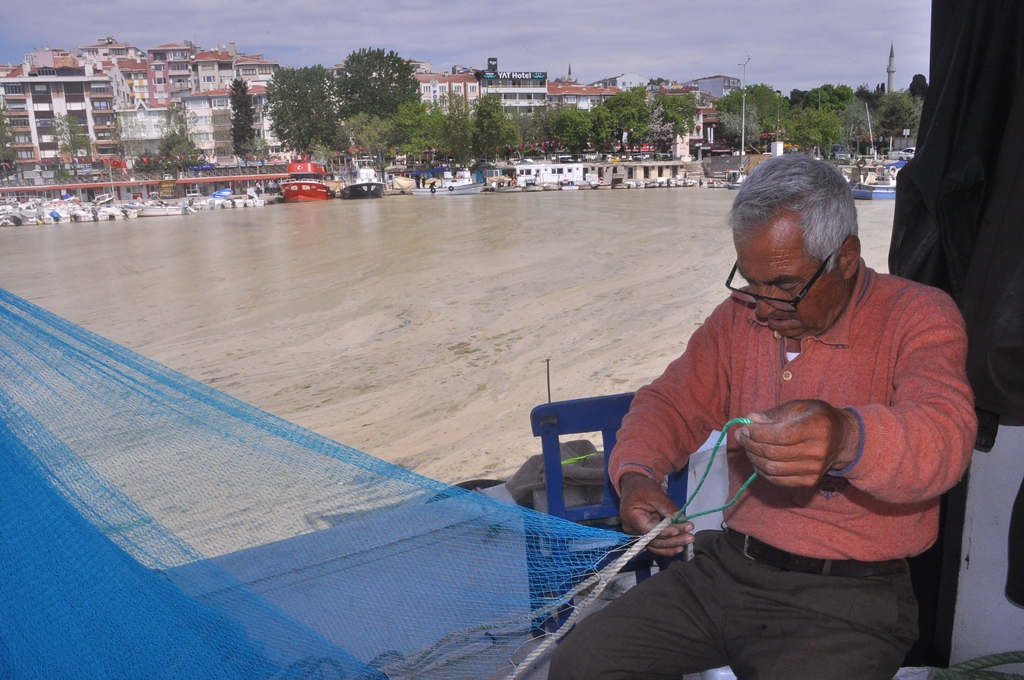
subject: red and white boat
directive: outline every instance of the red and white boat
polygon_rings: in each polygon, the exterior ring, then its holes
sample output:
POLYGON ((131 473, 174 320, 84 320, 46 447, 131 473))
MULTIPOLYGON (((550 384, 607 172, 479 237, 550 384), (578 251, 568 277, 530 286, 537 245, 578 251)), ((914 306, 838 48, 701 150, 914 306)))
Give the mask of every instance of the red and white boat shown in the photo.
POLYGON ((332 197, 329 187, 325 180, 326 172, 321 165, 307 161, 290 163, 288 167, 289 178, 280 182, 280 188, 284 202, 296 202, 328 200, 332 197))

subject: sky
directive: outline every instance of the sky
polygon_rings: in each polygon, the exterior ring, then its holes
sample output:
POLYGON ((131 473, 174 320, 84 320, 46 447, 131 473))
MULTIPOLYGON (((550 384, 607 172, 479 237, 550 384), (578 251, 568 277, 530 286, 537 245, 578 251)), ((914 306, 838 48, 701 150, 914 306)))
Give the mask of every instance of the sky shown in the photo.
POLYGON ((110 36, 143 48, 190 39, 204 49, 235 42, 239 51, 274 58, 287 67, 340 64, 350 52, 365 47, 392 49, 403 57, 431 62, 436 71, 457 65, 484 69, 488 57, 497 57, 500 70, 548 71, 549 80, 565 75, 571 63, 573 76, 582 84, 628 72, 680 81, 711 75, 745 76, 740 65, 750 56, 745 73, 747 84, 765 83, 787 94, 794 88, 806 90, 825 83, 874 86, 885 81, 890 43, 895 47, 897 88, 908 88, 914 73, 928 74, 930 0, 783 0, 771 3, 754 0, 589 0, 585 1, 515 0, 510 2, 377 0, 177 0, 172 2, 145 0, 6 2, 0 23, 0 62, 21 63, 25 53, 44 46, 72 49, 110 36))

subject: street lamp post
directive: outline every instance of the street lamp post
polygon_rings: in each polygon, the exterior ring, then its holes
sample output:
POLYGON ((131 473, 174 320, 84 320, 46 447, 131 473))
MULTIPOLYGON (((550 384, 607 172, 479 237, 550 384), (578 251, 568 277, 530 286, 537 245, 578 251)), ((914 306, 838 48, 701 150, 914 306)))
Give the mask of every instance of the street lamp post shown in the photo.
POLYGON ((741 156, 745 155, 745 102, 746 98, 745 83, 745 71, 746 65, 752 57, 748 54, 746 61, 740 64, 743 68, 742 87, 743 91, 742 96, 741 131, 741 156))

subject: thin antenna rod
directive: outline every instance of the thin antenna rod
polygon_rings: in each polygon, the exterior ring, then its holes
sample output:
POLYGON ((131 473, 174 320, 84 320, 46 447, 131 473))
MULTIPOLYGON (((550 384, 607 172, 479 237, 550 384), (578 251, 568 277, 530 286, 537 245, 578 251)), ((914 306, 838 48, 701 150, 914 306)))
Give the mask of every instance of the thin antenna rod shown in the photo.
POLYGON ((552 403, 551 389, 550 358, 549 358, 545 360, 546 362, 547 383, 548 403, 552 403))

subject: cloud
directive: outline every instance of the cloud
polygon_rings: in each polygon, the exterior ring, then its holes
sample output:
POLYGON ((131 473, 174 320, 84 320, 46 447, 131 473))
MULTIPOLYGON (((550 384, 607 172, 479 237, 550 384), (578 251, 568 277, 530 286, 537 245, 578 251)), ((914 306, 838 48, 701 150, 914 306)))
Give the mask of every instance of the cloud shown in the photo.
POLYGON ((711 4, 689 0, 635 0, 629 3, 554 3, 542 0, 522 0, 510 3, 392 1, 388 3, 316 0, 292 2, 182 0, 159 9, 127 0, 73 3, 44 1, 5 7, 5 20, 0 28, 0 61, 18 61, 35 46, 82 46, 108 35, 144 47, 190 39, 206 48, 234 41, 241 51, 264 54, 290 66, 339 63, 353 50, 368 46, 392 49, 406 57, 431 61, 437 69, 457 64, 479 68, 493 55, 508 69, 546 70, 551 78, 565 73, 570 62, 575 76, 586 82, 626 72, 682 80, 715 74, 741 75, 740 63, 750 54, 747 83, 765 82, 787 93, 792 88, 807 89, 826 82, 856 85, 884 83, 890 41, 895 42, 898 87, 906 87, 915 73, 928 73, 930 0, 841 2, 802 0, 758 3, 747 0, 722 0, 711 4))

